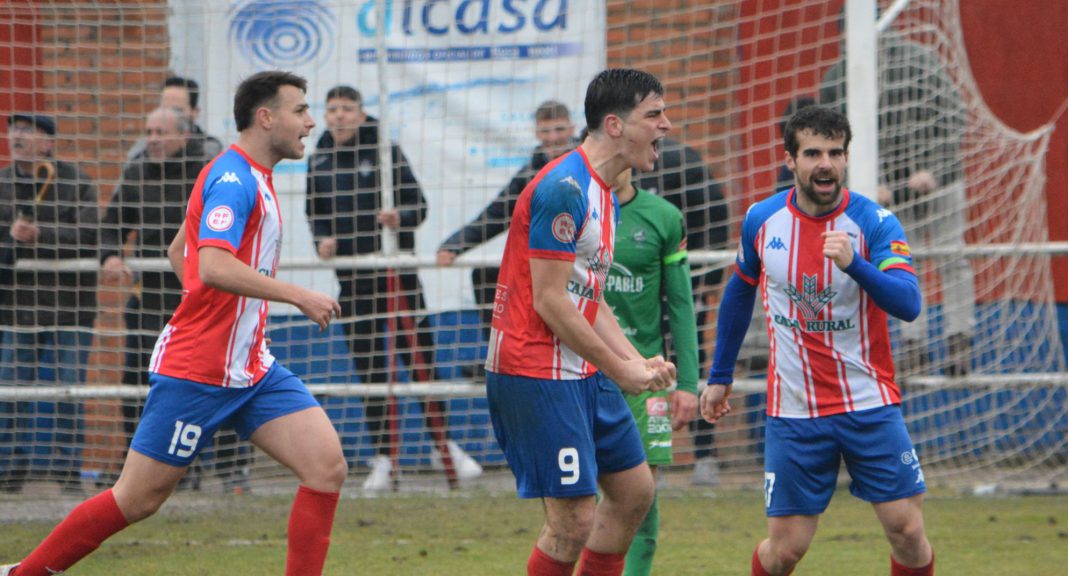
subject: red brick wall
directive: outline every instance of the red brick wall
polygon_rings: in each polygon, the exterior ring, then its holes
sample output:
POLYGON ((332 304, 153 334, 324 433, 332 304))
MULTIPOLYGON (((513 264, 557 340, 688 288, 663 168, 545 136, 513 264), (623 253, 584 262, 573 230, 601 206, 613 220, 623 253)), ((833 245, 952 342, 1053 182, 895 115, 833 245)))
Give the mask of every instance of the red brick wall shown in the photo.
POLYGON ((731 67, 735 45, 733 27, 721 25, 736 18, 734 5, 723 6, 686 0, 608 0, 607 5, 607 64, 611 67, 640 68, 656 75, 665 85, 670 119, 674 125, 673 136, 699 150, 712 165, 715 174, 722 175, 728 173, 726 164, 728 153, 726 116, 731 107, 731 67))
MULTIPOLYGON (((119 4, 82 0, 60 2, 11 2, 0 5, 0 20, 9 22, 8 30, 31 26, 36 30, 35 62, 31 65, 20 56, 15 70, 34 69, 34 81, 13 82, 13 101, 0 100, 0 114, 24 106, 28 99, 36 102, 39 111, 55 115, 58 123, 56 154, 58 158, 77 161, 100 186, 102 202, 106 202, 118 178, 126 151, 141 133, 143 116, 158 104, 157 98, 169 58, 166 19, 166 0, 127 1, 119 4)), ((16 42, 5 43, 0 31, 0 52, 27 51, 16 42)), ((0 165, 8 160, 0 157, 0 165)))
MULTIPOLYGON (((57 119, 56 158, 75 161, 99 185, 101 206, 105 206, 119 177, 126 152, 142 131, 144 115, 158 104, 158 96, 169 58, 166 18, 166 0, 144 0, 116 5, 84 0, 62 2, 18 1, 0 4, 0 109, 5 118, 11 111, 35 111, 52 115, 57 119)), ((129 296, 130 285, 101 285, 98 295, 99 312, 95 326, 98 331, 86 375, 88 385, 115 385, 121 383, 124 359, 123 308, 129 296)), ((86 403, 85 431, 87 448, 83 455, 87 468, 117 475, 126 446, 121 419, 121 403, 116 400, 94 400, 86 403)), ((0 165, 7 165, 9 158, 5 140, 0 152, 0 165)))

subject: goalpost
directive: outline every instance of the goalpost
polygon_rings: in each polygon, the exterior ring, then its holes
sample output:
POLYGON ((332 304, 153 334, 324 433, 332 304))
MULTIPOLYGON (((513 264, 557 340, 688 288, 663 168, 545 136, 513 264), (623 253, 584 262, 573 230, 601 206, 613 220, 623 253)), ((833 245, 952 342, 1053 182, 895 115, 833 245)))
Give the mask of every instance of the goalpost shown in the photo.
MULTIPOLYGON (((638 66, 664 81, 674 139, 692 149, 666 175, 641 181, 678 204, 686 213, 704 359, 700 379, 708 377, 719 289, 729 276, 744 209, 776 190, 783 156, 780 123, 790 102, 802 96, 847 109, 853 127, 849 187, 877 199, 880 187, 907 230, 917 259, 927 314, 922 329, 891 323, 903 408, 930 483, 1047 488, 1068 471, 1068 380, 1055 307, 1051 258, 1068 253, 1064 243, 1051 242, 1045 222, 1045 163, 1054 122, 1023 134, 1002 123, 987 107, 969 65, 957 0, 859 1, 773 0, 583 2, 579 0, 416 2, 133 1, 105 6, 72 0, 43 7, 4 5, 12 33, 0 37, 0 70, 30 71, 32 79, 15 80, 7 111, 29 110, 57 116, 57 158, 82 164, 108 201, 166 75, 187 76, 201 83, 199 126, 227 144, 237 139, 229 111, 235 80, 259 68, 286 67, 310 78, 308 100, 318 126, 306 143, 310 155, 323 128, 325 90, 339 83, 359 88, 370 115, 389 118, 388 136, 403 149, 427 197, 428 216, 417 229, 415 251, 318 260, 305 213, 306 162, 282 163, 274 174, 287 228, 280 278, 336 294, 335 268, 419 270, 436 345, 434 382, 360 383, 340 325, 358 320, 342 317, 323 335, 289 307, 275 306, 269 325, 273 353, 321 398, 342 439, 357 487, 373 454, 364 409, 368 396, 396 396, 401 489, 445 489, 444 477, 432 470, 431 440, 421 414, 423 398, 445 399, 447 435, 486 468, 476 485, 508 490, 510 477, 490 427, 478 365, 485 351, 470 270, 499 264, 502 236, 469 251, 448 268, 436 265, 435 254, 445 238, 477 216, 528 159, 536 144, 533 109, 550 98, 568 105, 575 127, 583 127, 582 98, 586 83, 603 66, 638 66), (935 184, 908 184, 921 171, 935 184)), ((145 397, 145 389, 120 385, 128 328, 122 317, 132 286, 101 288, 86 383, 54 382, 47 366, 33 380, 0 382, 0 467, 20 441, 33 442, 33 473, 48 471, 63 440, 55 431, 57 399, 81 406, 81 469, 88 480, 116 473, 124 447, 122 402, 145 397), (18 402, 23 416, 9 417, 18 402)), ((766 342, 762 318, 754 318, 739 362, 736 411, 717 426, 710 443, 725 484, 757 487, 761 470, 766 342)), ((696 430, 675 433, 676 464, 667 470, 670 484, 687 485, 692 464, 708 447, 696 430)), ((289 477, 255 454, 249 467, 255 490, 274 490, 289 477)), ((19 259, 17 270, 97 270, 98 262, 19 259)), ((204 491, 218 491, 223 484, 211 474, 219 458, 211 448, 204 456, 204 491)), ((125 261, 136 271, 167 270, 163 260, 141 258, 135 248, 125 261)), ((51 327, 3 326, 13 332, 38 333, 51 327)))

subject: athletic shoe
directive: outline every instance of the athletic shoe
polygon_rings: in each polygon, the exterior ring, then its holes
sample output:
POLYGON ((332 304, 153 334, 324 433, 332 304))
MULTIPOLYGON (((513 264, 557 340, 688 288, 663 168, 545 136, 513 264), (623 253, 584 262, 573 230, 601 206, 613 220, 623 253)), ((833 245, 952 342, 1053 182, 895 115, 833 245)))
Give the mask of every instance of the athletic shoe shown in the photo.
POLYGON ((363 490, 368 491, 381 491, 390 489, 392 481, 391 479, 392 465, 390 458, 383 455, 374 456, 370 461, 371 471, 362 486, 363 490))
MULTIPOLYGON (((482 473, 482 467, 476 460, 465 452, 455 441, 449 440, 447 443, 456 473, 459 480, 470 480, 479 477, 482 473)), ((444 465, 440 453, 436 448, 432 448, 431 455, 430 454, 432 470, 444 471, 444 465)))
POLYGON ((0 566, 0 576, 11 576, 14 572, 17 567, 21 564, 17 563, 15 564, 11 564, 0 566))
POLYGON ((719 468, 718 463, 714 457, 705 457, 696 459, 691 477, 691 485, 698 486, 714 487, 719 485, 719 468))

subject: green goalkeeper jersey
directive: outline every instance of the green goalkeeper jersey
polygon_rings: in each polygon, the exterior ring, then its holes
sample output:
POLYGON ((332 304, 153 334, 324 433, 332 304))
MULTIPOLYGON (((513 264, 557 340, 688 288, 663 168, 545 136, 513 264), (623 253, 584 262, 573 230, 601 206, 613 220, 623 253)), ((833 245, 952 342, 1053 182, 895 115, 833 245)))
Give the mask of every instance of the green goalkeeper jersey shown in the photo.
POLYGON ((698 377, 697 335, 689 266, 687 258, 685 226, 682 213, 671 203, 640 188, 631 200, 621 206, 615 236, 614 259, 605 287, 605 299, 612 308, 622 330, 639 352, 646 357, 665 353, 664 335, 662 331, 663 303, 665 302, 676 360, 678 389, 696 393, 698 377))

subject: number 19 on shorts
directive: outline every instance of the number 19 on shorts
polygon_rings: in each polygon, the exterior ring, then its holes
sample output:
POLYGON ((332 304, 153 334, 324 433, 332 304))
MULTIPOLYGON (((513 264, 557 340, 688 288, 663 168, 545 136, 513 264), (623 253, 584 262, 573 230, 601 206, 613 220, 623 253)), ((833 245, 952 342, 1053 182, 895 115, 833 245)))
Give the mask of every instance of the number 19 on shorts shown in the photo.
POLYGON ((194 453, 200 437, 202 433, 201 427, 194 424, 188 424, 181 421, 175 421, 175 429, 168 449, 168 453, 185 459, 194 453))

